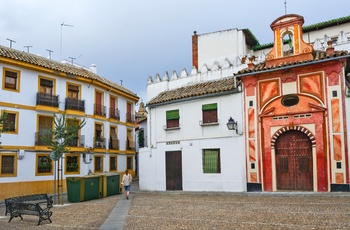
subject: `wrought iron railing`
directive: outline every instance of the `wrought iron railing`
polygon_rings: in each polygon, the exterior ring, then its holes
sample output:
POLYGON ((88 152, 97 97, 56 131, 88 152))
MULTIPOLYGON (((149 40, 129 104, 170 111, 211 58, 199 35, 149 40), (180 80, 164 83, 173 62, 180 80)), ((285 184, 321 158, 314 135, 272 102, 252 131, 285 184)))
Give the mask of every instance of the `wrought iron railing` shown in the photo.
POLYGON ((105 138, 101 137, 94 137, 94 148, 106 148, 106 142, 105 138))
POLYGON ((59 107, 59 97, 58 95, 54 95, 45 93, 38 92, 36 96, 36 105, 42 105, 54 107, 59 107))
POLYGON ((119 150, 119 140, 117 140, 109 139, 109 149, 118 150, 119 150))
POLYGON ((85 112, 85 101, 83 100, 81 100, 73 98, 66 98, 65 101, 65 110, 73 110, 85 112))
POLYGON ((120 111, 118 109, 110 108, 109 111, 109 117, 112 118, 117 119, 115 120, 120 120, 120 111))
POLYGON ((78 135, 78 136, 74 138, 66 144, 68 144, 68 147, 84 147, 85 145, 85 136, 83 135, 78 135))
POLYGON ((135 123, 135 115, 130 113, 126 113, 126 122, 133 123, 135 123))
POLYGON ((97 115, 103 116, 106 117, 106 106, 105 106, 98 104, 94 104, 94 114, 97 115))

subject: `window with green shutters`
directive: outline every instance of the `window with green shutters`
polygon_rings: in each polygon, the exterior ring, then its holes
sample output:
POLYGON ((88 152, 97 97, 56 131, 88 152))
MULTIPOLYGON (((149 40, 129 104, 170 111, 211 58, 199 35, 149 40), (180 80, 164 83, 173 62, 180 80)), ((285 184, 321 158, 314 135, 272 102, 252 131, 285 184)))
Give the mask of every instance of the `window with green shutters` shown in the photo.
POLYGON ((169 110, 171 111, 166 111, 166 128, 179 128, 179 110, 169 110))
POLYGON ((203 124, 213 123, 217 123, 218 122, 217 109, 217 103, 214 103, 210 104, 206 104, 202 105, 202 118, 203 124))
POLYGON ((204 149, 203 152, 202 160, 203 166, 203 173, 221 173, 220 151, 219 149, 204 149))

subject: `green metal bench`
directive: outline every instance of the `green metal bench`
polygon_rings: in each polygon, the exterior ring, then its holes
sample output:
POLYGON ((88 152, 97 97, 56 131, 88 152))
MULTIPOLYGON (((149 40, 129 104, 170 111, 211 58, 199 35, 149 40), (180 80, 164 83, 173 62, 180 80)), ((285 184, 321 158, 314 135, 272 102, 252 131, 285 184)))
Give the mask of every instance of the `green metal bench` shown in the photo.
POLYGON ((10 212, 10 218, 9 222, 16 217, 20 217, 22 221, 23 219, 22 215, 35 215, 39 217, 38 226, 44 220, 48 220, 52 222, 50 218, 52 214, 50 210, 53 206, 53 202, 52 197, 50 197, 46 194, 34 194, 36 195, 31 195, 15 197, 7 198, 5 200, 6 211, 5 215, 10 212))

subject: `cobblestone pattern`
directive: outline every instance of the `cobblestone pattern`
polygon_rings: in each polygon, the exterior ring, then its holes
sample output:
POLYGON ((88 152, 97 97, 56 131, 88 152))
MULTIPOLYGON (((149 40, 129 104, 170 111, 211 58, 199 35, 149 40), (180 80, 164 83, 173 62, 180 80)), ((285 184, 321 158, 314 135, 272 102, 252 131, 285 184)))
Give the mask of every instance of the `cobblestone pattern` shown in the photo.
MULTIPOLYGON (((128 216, 123 230, 162 229, 255 229, 263 230, 268 229, 350 229, 350 195, 336 196, 329 195, 325 196, 283 195, 260 195, 250 194, 246 195, 202 193, 156 193, 139 192, 131 194, 131 203, 128 216)), ((0 205, 0 229, 99 229, 119 199, 125 199, 123 194, 99 199, 71 204, 66 206, 57 206, 53 207, 52 223, 45 221, 37 227, 37 217, 25 215, 23 221, 16 217, 8 224, 9 216, 3 216, 5 211, 4 205, 0 205)))
POLYGON ((0 230, 11 229, 22 229, 29 230, 34 229, 38 230, 43 229, 55 229, 59 230, 64 229, 99 229, 114 207, 121 196, 117 195, 99 199, 75 203, 66 204, 58 206, 55 205, 51 210, 53 213, 51 218, 52 222, 51 224, 49 221, 44 221, 37 227, 38 217, 29 215, 23 215, 23 221, 19 218, 13 218, 9 224, 10 215, 4 216, 5 212, 5 208, 4 204, 0 205, 0 230))
POLYGON ((350 196, 341 197, 307 196, 271 196, 251 195, 247 196, 241 195, 175 194, 153 194, 136 194, 133 199, 129 211, 129 215, 124 229, 128 230, 155 229, 260 229, 350 229, 350 196))

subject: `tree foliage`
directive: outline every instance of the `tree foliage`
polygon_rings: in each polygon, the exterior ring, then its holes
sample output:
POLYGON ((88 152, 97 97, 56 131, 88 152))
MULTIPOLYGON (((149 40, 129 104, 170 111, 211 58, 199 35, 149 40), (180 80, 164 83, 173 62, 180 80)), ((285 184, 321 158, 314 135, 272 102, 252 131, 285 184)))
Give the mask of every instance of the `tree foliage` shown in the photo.
POLYGON ((48 148, 52 150, 52 154, 50 155, 51 159, 56 160, 60 159, 65 152, 69 152, 68 143, 76 138, 78 132, 86 123, 85 119, 82 121, 78 121, 75 117, 72 119, 67 119, 66 113, 60 116, 54 115, 53 121, 54 123, 54 129, 49 129, 48 133, 51 135, 45 136, 47 135, 42 136, 43 141, 48 145, 48 148))

